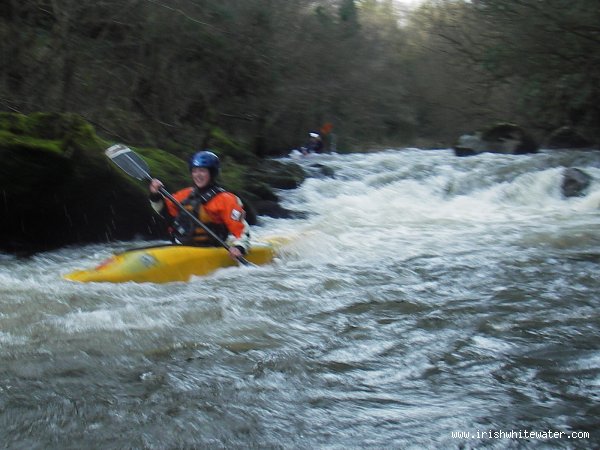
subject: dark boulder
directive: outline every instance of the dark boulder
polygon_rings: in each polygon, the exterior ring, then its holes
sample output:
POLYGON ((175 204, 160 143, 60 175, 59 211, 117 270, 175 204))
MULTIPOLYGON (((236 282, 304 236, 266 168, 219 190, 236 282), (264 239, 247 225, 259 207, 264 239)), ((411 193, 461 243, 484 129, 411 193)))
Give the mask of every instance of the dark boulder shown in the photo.
POLYGON ((461 146, 455 146, 454 149, 455 156, 461 157, 470 156, 476 155, 478 153, 476 151, 470 148, 461 146))
POLYGON ((305 179, 306 175, 302 167, 294 163, 285 163, 274 160, 264 160, 259 163, 249 167, 243 177, 243 191, 242 195, 247 201, 250 210, 251 208, 257 216, 267 216, 277 218, 288 218, 295 217, 295 213, 282 207, 279 203, 279 197, 274 190, 290 190, 299 187, 305 179))
POLYGON ((257 200, 252 203, 252 207, 256 208, 257 213, 262 216, 266 216, 274 218, 298 218, 298 213, 294 211, 282 207, 278 201, 261 200, 257 200))
POLYGON ((567 168, 563 171, 562 178, 561 189, 563 196, 567 198, 572 197, 578 197, 585 196, 586 192, 592 181, 592 177, 582 170, 575 168, 567 168))
POLYGON ((285 190, 295 189, 301 185, 306 178, 306 174, 304 170, 300 165, 293 163, 274 160, 265 160, 251 169, 249 173, 250 177, 256 182, 261 182, 266 184, 273 188, 285 190))
POLYGON ((572 149, 589 148, 593 146, 592 142, 587 139, 574 129, 572 127, 564 126, 552 132, 548 138, 546 147, 550 149, 572 149))
POLYGON ((318 163, 308 165, 309 176, 317 178, 335 178, 335 171, 331 167, 318 163))
POLYGON ((108 145, 96 136, 92 126, 80 117, 72 114, 52 114, 38 113, 26 116, 16 114, 2 113, 0 117, 0 184, 2 188, 3 201, 0 205, 0 250, 27 253, 55 248, 70 244, 131 239, 141 234, 158 237, 159 233, 154 215, 148 204, 146 192, 139 184, 125 176, 109 162, 102 152, 108 145))
POLYGON ((455 156, 470 156, 484 152, 508 154, 521 154, 536 153, 539 149, 538 145, 532 136, 523 129, 517 125, 508 123, 499 123, 488 128, 470 135, 464 135, 460 137, 457 143, 454 147, 455 156))

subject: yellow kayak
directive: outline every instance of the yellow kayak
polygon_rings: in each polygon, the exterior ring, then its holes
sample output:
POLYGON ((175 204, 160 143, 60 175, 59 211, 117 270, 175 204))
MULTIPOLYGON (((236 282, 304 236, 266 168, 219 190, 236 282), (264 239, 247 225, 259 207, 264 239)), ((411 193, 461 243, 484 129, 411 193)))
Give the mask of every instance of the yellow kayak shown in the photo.
MULTIPOLYGON (((93 269, 75 271, 64 275, 64 279, 80 282, 145 282, 162 283, 180 281, 187 281, 193 276, 204 276, 220 268, 239 265, 236 261, 232 259, 223 247, 196 247, 177 245, 158 246, 131 250, 113 255, 93 269)), ((275 254, 273 245, 269 243, 253 243, 244 259, 257 265, 267 264, 273 260, 275 254)))

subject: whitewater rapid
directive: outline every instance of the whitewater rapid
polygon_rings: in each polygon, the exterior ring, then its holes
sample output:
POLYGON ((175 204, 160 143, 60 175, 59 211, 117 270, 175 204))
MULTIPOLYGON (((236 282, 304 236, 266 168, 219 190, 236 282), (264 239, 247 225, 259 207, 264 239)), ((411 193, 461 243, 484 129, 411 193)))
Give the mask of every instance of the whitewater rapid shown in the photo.
POLYGON ((312 174, 297 190, 279 192, 283 206, 297 213, 293 219, 262 218, 253 231, 255 240, 280 236, 282 244, 275 263, 260 268, 232 267, 182 284, 77 284, 61 279, 62 274, 94 265, 115 252, 148 242, 122 242, 67 248, 23 259, 0 254, 0 441, 8 448, 157 448, 224 447, 345 448, 368 447, 419 448, 522 447, 591 448, 600 443, 595 427, 599 418, 600 354, 599 276, 600 250, 600 151, 551 151, 522 156, 489 154, 457 159, 450 150, 393 149, 366 154, 320 155, 296 161, 312 174), (492 440, 481 436, 482 431, 513 429, 592 433, 581 440, 492 440), (560 186, 565 167, 578 167, 594 177, 584 197, 563 199, 560 186), (473 432, 475 437, 454 437, 453 432, 473 432), (334 176, 324 176, 321 167, 330 168, 334 176))

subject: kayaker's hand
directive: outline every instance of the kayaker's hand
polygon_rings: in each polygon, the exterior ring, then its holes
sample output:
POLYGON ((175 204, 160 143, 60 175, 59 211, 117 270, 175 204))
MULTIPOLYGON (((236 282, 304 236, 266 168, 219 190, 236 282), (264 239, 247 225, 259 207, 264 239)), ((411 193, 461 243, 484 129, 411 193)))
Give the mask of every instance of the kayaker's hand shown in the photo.
POLYGON ((229 248, 229 253, 231 257, 235 260, 236 260, 244 255, 243 254, 241 250, 237 247, 233 247, 233 246, 229 248))
POLYGON ((161 187, 162 188, 163 187, 163 183, 159 180, 155 178, 153 178, 150 183, 149 188, 150 192, 153 194, 158 194, 161 187))

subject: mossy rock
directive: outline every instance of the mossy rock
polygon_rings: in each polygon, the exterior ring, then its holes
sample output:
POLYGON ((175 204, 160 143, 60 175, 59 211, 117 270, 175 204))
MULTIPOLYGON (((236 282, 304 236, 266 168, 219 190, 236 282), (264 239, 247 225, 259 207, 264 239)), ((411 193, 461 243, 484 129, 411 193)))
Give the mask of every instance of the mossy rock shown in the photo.
POLYGON ((72 176, 72 167, 62 148, 60 140, 47 140, 21 135, 17 135, 5 130, 0 130, 0 157, 2 161, 0 168, 0 177, 4 191, 10 195, 23 195, 46 192, 49 186, 61 186, 66 178, 72 176))
POLYGON ((273 160, 264 160, 259 166, 255 167, 247 174, 247 178, 252 179, 254 183, 264 183, 276 189, 295 189, 301 185, 306 178, 306 173, 302 167, 293 163, 285 163, 273 160))
POLYGON ((129 239, 141 234, 157 236, 159 232, 153 225, 155 218, 148 202, 145 188, 125 175, 104 156, 103 151, 108 145, 96 135, 92 126, 80 117, 69 114, 33 114, 28 116, 4 114, 0 118, 0 157, 4 163, 0 167, 0 183, 3 187, 3 201, 0 207, 0 237, 2 250, 30 252, 55 248, 70 244, 129 239))
POLYGON ((294 189, 300 186, 306 178, 306 174, 303 168, 296 164, 292 163, 284 163, 272 160, 264 160, 259 164, 249 168, 244 177, 245 189, 245 195, 251 199, 253 209, 255 210, 257 215, 261 215, 279 218, 287 218, 296 216, 293 212, 282 208, 279 204, 279 198, 274 190, 281 190, 294 189))
POLYGON ((231 159, 237 163, 251 164, 256 162, 256 156, 243 144, 235 140, 229 136, 220 128, 216 127, 212 127, 209 131, 207 142, 207 147, 220 156, 226 155, 231 159))
POLYGON ((265 183, 259 181, 257 182, 251 182, 247 183, 245 187, 245 191, 250 199, 254 201, 264 200, 273 201, 278 201, 278 197, 271 187, 265 183))
MULTIPOLYGON (((79 116, 71 114, 36 113, 28 116, 18 114, 0 113, 0 178, 3 197, 0 206, 0 250, 26 253, 51 249, 67 245, 118 240, 129 240, 136 237, 153 238, 164 237, 164 224, 149 206, 147 184, 129 177, 106 158, 103 151, 112 144, 99 138, 90 124, 79 116)), ((301 167, 273 161, 260 162, 256 159, 215 149, 220 155, 223 167, 220 182, 228 189, 239 195, 246 204, 250 223, 256 223, 256 214, 271 214, 278 197, 272 189, 289 189, 298 187, 306 177, 301 167)), ((176 156, 157 148, 134 148, 148 164, 151 174, 163 181, 168 189, 174 191, 189 185, 190 179, 187 163, 176 156)))
POLYGON ((190 184, 190 176, 188 167, 186 162, 175 156, 160 149, 152 148, 135 148, 134 150, 147 162, 152 176, 159 179, 164 183, 167 190, 179 189, 190 184))
POLYGON ((14 134, 25 134, 26 124, 28 119, 26 115, 4 112, 0 112, 0 130, 8 131, 14 134))

